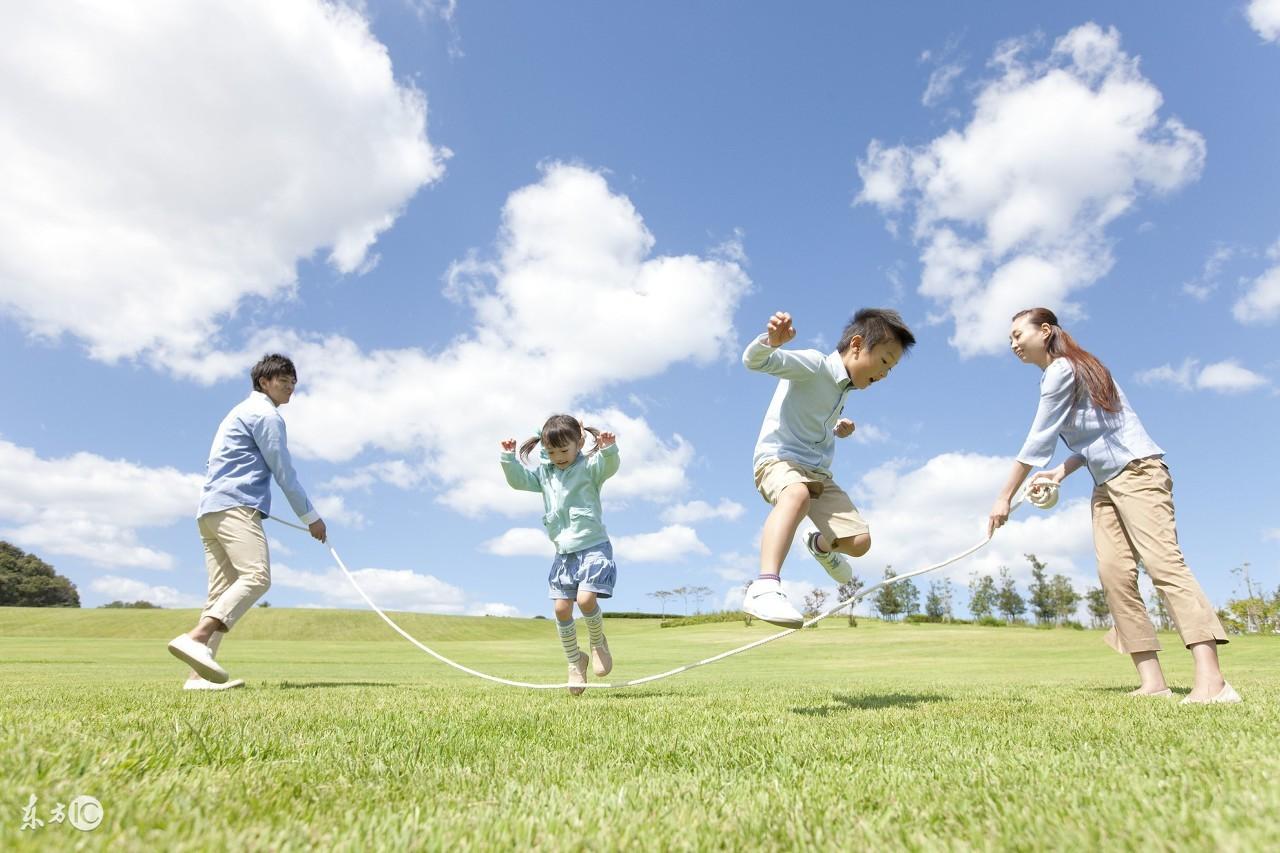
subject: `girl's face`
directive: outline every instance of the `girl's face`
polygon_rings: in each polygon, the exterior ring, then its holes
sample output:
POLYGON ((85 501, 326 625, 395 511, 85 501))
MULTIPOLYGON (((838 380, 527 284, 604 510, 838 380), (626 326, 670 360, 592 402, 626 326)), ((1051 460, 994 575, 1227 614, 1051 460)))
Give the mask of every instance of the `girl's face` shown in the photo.
POLYGON ((585 436, 581 436, 577 442, 557 447, 544 446, 545 451, 551 463, 563 470, 574 462, 585 443, 585 436))
POLYGON ((1050 360, 1047 349, 1051 328, 1048 324, 1035 325, 1029 318, 1024 316, 1012 323, 1009 337, 1011 350, 1021 361, 1046 367, 1050 360))

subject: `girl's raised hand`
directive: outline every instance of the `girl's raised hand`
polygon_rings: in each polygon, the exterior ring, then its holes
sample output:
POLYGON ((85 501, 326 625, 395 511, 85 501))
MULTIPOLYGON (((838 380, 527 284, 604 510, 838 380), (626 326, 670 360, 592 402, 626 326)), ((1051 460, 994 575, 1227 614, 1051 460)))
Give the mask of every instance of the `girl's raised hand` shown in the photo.
POLYGON ((791 315, 785 312, 776 312, 768 321, 766 329, 768 345, 772 347, 779 347, 793 339, 796 335, 796 331, 793 326, 791 315))
POLYGON ((517 447, 517 441, 514 439, 506 439, 501 442, 502 449, 507 452, 514 452, 517 447))
POLYGON ((616 436, 612 432, 604 431, 600 433, 599 442, 600 447, 603 448, 614 445, 616 441, 616 436))

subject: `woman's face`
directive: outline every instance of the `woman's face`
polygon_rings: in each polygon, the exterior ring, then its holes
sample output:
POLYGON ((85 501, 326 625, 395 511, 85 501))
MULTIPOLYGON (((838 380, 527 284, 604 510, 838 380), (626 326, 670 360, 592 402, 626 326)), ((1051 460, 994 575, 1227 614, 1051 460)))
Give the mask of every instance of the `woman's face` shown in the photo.
POLYGON ((1023 362, 1043 366, 1048 362, 1047 344, 1051 329, 1048 324, 1037 325, 1031 322, 1028 316, 1023 316, 1012 322, 1009 339, 1011 350, 1023 362))

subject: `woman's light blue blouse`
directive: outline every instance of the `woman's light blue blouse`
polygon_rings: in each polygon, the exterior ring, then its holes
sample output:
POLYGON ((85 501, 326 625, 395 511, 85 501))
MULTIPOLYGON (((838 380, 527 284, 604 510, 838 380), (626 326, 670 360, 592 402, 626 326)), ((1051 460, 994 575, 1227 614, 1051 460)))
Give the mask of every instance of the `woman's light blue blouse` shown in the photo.
POLYGON ((1078 385, 1071 363, 1067 358, 1056 358, 1045 370, 1040 381, 1040 399, 1034 422, 1017 457, 1018 461, 1033 467, 1043 467, 1051 461, 1059 436, 1074 453, 1083 457, 1096 484, 1104 483, 1115 476, 1133 459, 1163 455, 1163 451, 1149 436, 1117 383, 1117 390, 1121 405, 1120 412, 1110 413, 1094 405, 1082 383, 1078 385))

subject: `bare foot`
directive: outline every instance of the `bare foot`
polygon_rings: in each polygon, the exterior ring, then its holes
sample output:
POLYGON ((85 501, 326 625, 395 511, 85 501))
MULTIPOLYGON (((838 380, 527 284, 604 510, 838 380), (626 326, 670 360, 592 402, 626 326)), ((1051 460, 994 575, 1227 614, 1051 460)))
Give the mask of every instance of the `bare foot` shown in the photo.
POLYGON ((1206 684, 1200 685, 1195 685, 1186 698, 1192 703, 1205 702, 1221 693, 1226 685, 1225 679, 1218 677, 1217 679, 1206 684))
POLYGON ((1143 686, 1129 692, 1127 695, 1132 696, 1156 696, 1171 695, 1171 690, 1164 684, 1157 686, 1143 686))

